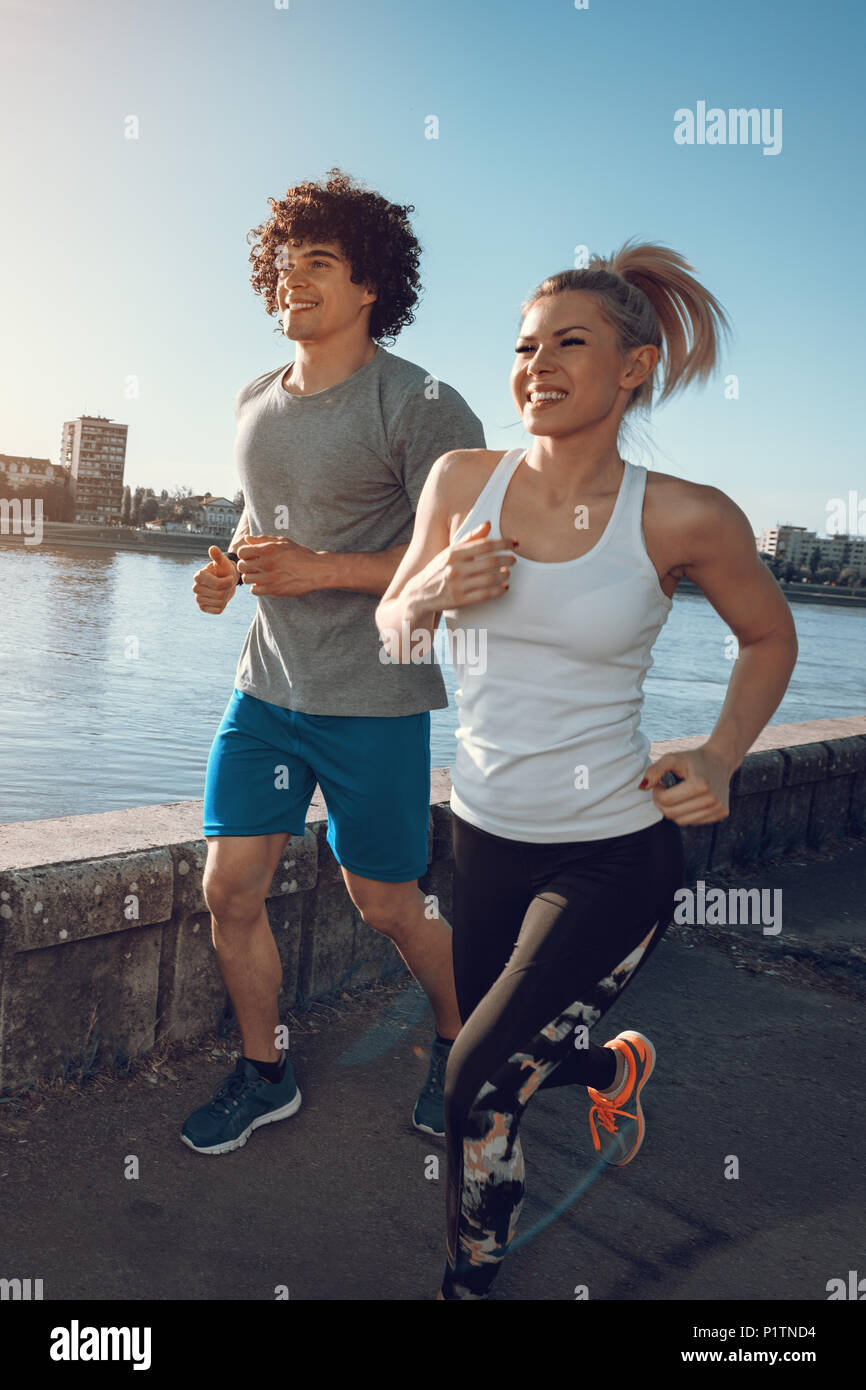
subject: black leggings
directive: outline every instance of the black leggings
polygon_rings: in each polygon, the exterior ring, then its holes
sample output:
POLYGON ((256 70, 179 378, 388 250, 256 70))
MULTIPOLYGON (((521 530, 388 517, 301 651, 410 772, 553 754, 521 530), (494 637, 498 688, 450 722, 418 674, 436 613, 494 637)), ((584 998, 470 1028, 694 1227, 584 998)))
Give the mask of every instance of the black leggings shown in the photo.
POLYGON ((452 813, 454 858, 453 951, 457 999, 464 1024, 452 1048, 446 1072, 445 1115, 447 1158, 447 1266, 441 1292, 446 1299, 485 1298, 514 1233, 523 1196, 523 1159, 517 1130, 529 1097, 542 1086, 575 1083, 609 1090, 616 1073, 616 1053, 597 1044, 575 1047, 575 1027, 595 1025, 654 949, 673 917, 674 895, 682 883, 683 857, 680 828, 667 817, 640 831, 607 839, 559 844, 512 841, 482 831, 452 813))

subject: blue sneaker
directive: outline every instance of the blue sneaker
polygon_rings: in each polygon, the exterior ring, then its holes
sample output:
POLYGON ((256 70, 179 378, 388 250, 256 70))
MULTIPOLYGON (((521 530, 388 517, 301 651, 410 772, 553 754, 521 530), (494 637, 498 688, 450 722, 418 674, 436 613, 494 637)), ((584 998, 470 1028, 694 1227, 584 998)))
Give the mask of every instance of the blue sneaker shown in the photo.
POLYGON ((441 1043, 434 1037, 427 1079, 414 1108, 412 1120, 415 1129, 443 1138, 445 1132, 444 1119, 444 1085, 445 1073, 451 1045, 441 1043))
POLYGON ((279 1083, 269 1083, 262 1078, 254 1066, 243 1058, 239 1058, 234 1072, 223 1081, 208 1104, 193 1112, 184 1124, 181 1134, 182 1141, 197 1152, 211 1154, 223 1154, 242 1147, 253 1130, 260 1126, 295 1114, 301 1105, 301 1094, 296 1084, 288 1056, 284 1052, 285 1062, 283 1078, 279 1083))

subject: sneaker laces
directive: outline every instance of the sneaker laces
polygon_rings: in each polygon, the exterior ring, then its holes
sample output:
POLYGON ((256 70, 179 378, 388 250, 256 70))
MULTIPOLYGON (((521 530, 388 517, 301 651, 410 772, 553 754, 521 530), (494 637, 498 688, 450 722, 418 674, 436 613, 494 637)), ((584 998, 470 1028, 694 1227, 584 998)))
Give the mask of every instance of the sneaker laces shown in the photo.
POLYGON ((240 1101, 245 1091, 254 1087, 254 1083, 247 1078, 242 1067, 238 1067, 219 1087, 208 1107, 214 1113, 229 1113, 240 1101))
POLYGON ((595 1102, 591 1108, 589 1114, 589 1120, 594 1146, 598 1151, 602 1148, 596 1124, 596 1116, 601 1124, 609 1133, 614 1134, 618 1131, 614 1116, 619 1115, 637 1121, 637 1115, 617 1106, 610 1102, 601 1103, 595 1102))
POLYGON ((450 1051, 434 1044, 431 1054, 430 1070, 424 1092, 428 1092, 444 1089, 445 1072, 450 1051))

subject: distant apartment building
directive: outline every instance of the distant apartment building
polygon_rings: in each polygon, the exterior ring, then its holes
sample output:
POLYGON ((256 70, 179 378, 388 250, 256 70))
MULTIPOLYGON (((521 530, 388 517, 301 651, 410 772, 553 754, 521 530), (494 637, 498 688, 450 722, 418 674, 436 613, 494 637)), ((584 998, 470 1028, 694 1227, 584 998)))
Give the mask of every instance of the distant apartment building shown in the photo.
POLYGON ((0 478, 4 487, 14 489, 28 487, 32 484, 62 482, 67 475, 62 467, 54 465, 47 459, 0 454, 0 478))
POLYGON ((862 574, 866 573, 866 536, 836 535, 829 537, 818 537, 816 533, 803 527, 786 524, 762 530, 756 539, 759 551, 789 562, 797 566, 808 567, 815 549, 819 549, 821 565, 849 566, 862 574))
POLYGON ((116 423, 105 417, 84 415, 63 425, 60 461, 70 469, 75 495, 75 508, 73 519, 80 522, 111 522, 120 520, 126 445, 128 425, 116 423))

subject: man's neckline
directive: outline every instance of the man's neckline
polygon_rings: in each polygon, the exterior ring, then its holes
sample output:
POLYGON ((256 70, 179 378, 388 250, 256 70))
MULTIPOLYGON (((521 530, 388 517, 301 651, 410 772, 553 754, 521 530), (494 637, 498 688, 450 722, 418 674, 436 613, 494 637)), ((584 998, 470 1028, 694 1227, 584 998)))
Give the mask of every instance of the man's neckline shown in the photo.
POLYGON ((279 386, 282 394, 291 398, 299 400, 314 399, 336 389, 355 378, 376 362, 382 349, 377 345, 376 350, 372 356, 353 373, 328 387, 316 392, 301 393, 287 390, 284 384, 286 373, 294 366, 294 361, 286 365, 281 369, 279 377, 279 386))

